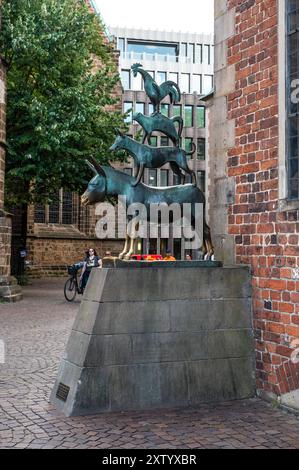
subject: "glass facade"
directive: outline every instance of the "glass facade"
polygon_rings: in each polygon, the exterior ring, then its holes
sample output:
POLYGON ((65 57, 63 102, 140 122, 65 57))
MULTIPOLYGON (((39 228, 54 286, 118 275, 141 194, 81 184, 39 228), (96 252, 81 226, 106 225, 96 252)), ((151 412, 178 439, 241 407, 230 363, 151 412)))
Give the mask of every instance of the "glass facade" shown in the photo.
POLYGON ((287 10, 287 75, 286 79, 287 107, 287 123, 286 127, 287 147, 287 160, 288 182, 288 199, 299 199, 299 102, 298 98, 299 78, 299 2, 292 0, 286 0, 287 10))
POLYGON ((204 194, 205 192, 205 172, 203 171, 197 171, 197 182, 198 186, 201 190, 204 194))
POLYGON ((182 112, 182 110, 181 105, 173 105, 173 117, 176 116, 181 116, 182 112))
POLYGON ((205 94, 207 94, 212 90, 213 86, 213 76, 211 75, 203 75, 202 93, 205 94))
POLYGON ((157 136, 154 136, 150 137, 150 145, 154 147, 157 147, 157 136))
POLYGON ((162 114, 167 117, 169 116, 169 105, 167 104, 161 104, 161 114, 162 114))
POLYGON ((163 43, 160 44, 155 42, 155 43, 146 42, 128 41, 127 50, 129 52, 133 52, 137 54, 147 54, 153 56, 156 54, 159 55, 164 55, 177 56, 177 48, 176 44, 172 45, 163 43))
POLYGON ((163 136, 161 136, 160 139, 160 145, 163 146, 169 146, 169 139, 167 137, 163 136))
MULTIPOLYGON (((192 150, 192 146, 193 140, 192 138, 186 137, 184 140, 184 147, 186 151, 186 152, 190 152, 192 150)), ((187 159, 189 160, 192 159, 192 155, 187 155, 187 159)))
POLYGON ((168 76, 169 80, 174 82, 177 83, 178 83, 178 73, 176 72, 169 72, 168 76))
POLYGON ((202 76, 198 74, 194 74, 193 77, 193 84, 192 89, 193 93, 195 91, 199 94, 201 94, 202 87, 201 83, 202 79, 202 76))

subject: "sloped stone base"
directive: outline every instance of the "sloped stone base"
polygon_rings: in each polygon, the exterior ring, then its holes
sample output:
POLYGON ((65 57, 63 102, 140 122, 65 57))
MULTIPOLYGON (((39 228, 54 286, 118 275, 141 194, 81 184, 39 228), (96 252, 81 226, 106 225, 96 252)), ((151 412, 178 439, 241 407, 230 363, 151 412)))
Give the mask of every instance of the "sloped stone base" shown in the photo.
POLYGON ((251 309, 250 278, 247 267, 214 268, 194 267, 170 268, 165 265, 146 269, 106 268, 93 270, 71 333, 51 396, 51 402, 67 416, 103 412, 160 408, 195 405, 205 402, 215 402, 253 397, 255 393, 254 378, 254 354, 251 309))

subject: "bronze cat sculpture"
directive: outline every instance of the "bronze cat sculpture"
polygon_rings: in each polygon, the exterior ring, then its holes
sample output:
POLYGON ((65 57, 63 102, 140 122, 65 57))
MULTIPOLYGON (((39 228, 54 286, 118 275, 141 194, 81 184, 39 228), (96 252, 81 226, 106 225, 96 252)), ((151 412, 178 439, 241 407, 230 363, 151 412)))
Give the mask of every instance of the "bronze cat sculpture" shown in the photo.
POLYGON ((150 137, 153 131, 158 131, 164 134, 169 137, 175 146, 179 146, 179 139, 180 139, 183 127, 183 120, 180 116, 176 116, 170 119, 160 113, 156 113, 151 116, 146 116, 141 113, 133 113, 133 120, 139 123, 143 129, 144 133, 142 143, 144 144, 147 138, 149 145, 150 143, 150 137), (175 123, 178 123, 178 131, 176 130, 175 123))

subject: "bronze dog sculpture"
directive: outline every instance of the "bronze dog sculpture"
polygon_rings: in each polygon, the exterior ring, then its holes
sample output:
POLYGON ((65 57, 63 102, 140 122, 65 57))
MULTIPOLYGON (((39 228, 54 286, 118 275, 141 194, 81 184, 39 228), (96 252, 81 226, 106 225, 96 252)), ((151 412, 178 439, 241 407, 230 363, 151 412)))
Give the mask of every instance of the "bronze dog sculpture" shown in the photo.
POLYGON ((172 168, 176 173, 181 173, 177 170, 181 168, 192 177, 193 185, 197 185, 195 172, 189 169, 186 156, 194 154, 196 148, 194 144, 191 152, 187 152, 179 147, 148 147, 119 132, 119 136, 117 136, 114 143, 110 148, 111 151, 120 150, 126 150, 134 159, 137 169, 135 174, 136 180, 132 182, 132 186, 135 186, 139 184, 142 178, 145 168, 161 168, 165 163, 170 163, 172 168))
POLYGON ((140 124, 144 131, 143 139, 142 143, 144 144, 147 138, 149 145, 150 143, 150 137, 153 131, 159 131, 169 137, 175 146, 179 146, 179 139, 180 139, 183 127, 183 120, 180 116, 176 116, 170 119, 160 113, 156 113, 151 116, 146 116, 141 113, 133 113, 133 120, 140 124), (178 123, 178 131, 176 130, 175 123, 178 123))
MULTIPOLYGON (((92 170, 96 175, 89 183, 87 188, 81 198, 82 203, 84 206, 104 201, 107 196, 116 196, 121 195, 126 196, 126 208, 134 203, 142 203, 146 208, 148 219, 150 214, 150 204, 166 203, 169 207, 172 203, 178 203, 181 207, 187 203, 191 204, 191 223, 194 228, 195 224, 195 203, 205 204, 205 197, 199 188, 189 184, 182 186, 181 185, 164 188, 154 188, 141 183, 134 190, 132 187, 133 178, 125 173, 118 171, 111 167, 99 165, 96 160, 91 157, 87 163, 92 170)), ((209 226, 206 223, 204 215, 203 220, 203 242, 202 249, 207 259, 212 259, 214 253, 209 226)), ((125 245, 123 250, 118 257, 121 259, 129 259, 134 250, 134 245, 135 239, 127 234, 125 245)))
POLYGON ((133 73, 135 78, 139 72, 143 78, 144 82, 144 88, 146 93, 154 107, 154 112, 160 112, 160 102, 169 94, 171 103, 175 103, 179 102, 181 98, 181 94, 180 90, 178 86, 175 82, 169 81, 164 82, 159 86, 151 76, 151 75, 142 68, 142 64, 136 63, 131 66, 133 73))

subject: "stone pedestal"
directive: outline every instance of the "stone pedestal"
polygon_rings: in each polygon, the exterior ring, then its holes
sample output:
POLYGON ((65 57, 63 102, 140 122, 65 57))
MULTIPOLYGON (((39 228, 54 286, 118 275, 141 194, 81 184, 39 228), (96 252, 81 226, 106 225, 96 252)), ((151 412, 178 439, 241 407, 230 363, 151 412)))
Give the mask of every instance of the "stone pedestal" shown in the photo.
POLYGON ((137 269, 128 263, 126 268, 106 268, 93 270, 71 333, 51 396, 51 402, 67 416, 114 411, 151 409, 184 406, 195 406, 201 403, 248 398, 254 396, 254 353, 251 308, 250 277, 248 267, 188 267, 183 262, 182 267, 146 265, 148 269, 137 269))

